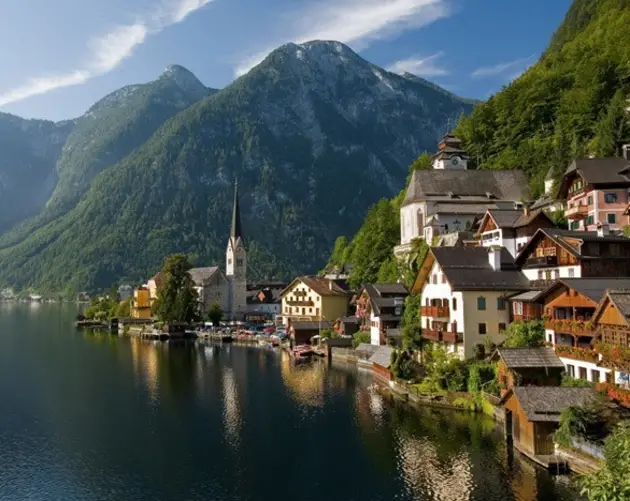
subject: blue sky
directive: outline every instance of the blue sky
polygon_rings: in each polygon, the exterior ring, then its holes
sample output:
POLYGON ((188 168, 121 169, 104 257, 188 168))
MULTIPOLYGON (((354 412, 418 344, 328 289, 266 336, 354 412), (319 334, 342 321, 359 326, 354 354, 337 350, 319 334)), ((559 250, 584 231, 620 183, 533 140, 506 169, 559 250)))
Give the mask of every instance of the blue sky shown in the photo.
POLYGON ((154 80, 168 64, 181 64, 193 72, 207 86, 221 88, 255 64, 267 53, 283 43, 322 39, 336 40, 346 43, 369 61, 396 72, 409 71, 429 79, 462 96, 484 100, 537 60, 568 9, 571 0, 54 0, 3 0, 0 9, 0 110, 22 116, 58 120, 78 116, 104 95, 124 85, 154 80))

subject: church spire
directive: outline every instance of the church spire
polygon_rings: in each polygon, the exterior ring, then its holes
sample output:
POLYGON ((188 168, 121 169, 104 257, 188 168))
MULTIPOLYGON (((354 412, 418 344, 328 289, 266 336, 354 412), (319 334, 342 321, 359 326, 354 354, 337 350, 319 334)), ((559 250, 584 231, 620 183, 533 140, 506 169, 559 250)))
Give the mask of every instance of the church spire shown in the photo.
POLYGON ((242 240, 243 238, 241 224, 239 204, 238 195, 238 182, 236 180, 234 190, 234 197, 233 208, 232 221, 230 235, 231 239, 235 242, 240 238, 242 240))

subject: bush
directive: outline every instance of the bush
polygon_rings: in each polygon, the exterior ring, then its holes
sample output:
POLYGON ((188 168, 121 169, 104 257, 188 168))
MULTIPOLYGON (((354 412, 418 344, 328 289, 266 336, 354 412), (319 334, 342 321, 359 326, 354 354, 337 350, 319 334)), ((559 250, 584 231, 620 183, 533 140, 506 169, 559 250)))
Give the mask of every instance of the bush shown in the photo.
POLYGON ((353 336, 353 348, 356 348, 359 344, 364 343, 370 343, 371 341, 370 333, 361 331, 356 333, 353 336))
POLYGON ((425 366, 427 375, 426 377, 434 387, 444 390, 455 391, 464 391, 466 388, 466 384, 468 376, 468 366, 454 354, 447 353, 445 349, 439 345, 432 345, 426 352, 425 366))
POLYGON ((395 377, 404 380, 410 380, 414 378, 416 372, 415 369, 415 364, 409 352, 408 351, 392 352, 391 366, 391 370, 395 377))
POLYGON ((507 348, 521 348, 530 347, 535 348, 544 346, 545 338, 545 330, 543 322, 539 320, 538 321, 524 322, 514 322, 509 325, 505 332, 507 338, 503 345, 507 348))
POLYGON ((578 378, 571 377, 567 373, 563 373, 562 377, 561 386, 564 387, 582 388, 593 387, 593 383, 589 382, 589 381, 578 378))

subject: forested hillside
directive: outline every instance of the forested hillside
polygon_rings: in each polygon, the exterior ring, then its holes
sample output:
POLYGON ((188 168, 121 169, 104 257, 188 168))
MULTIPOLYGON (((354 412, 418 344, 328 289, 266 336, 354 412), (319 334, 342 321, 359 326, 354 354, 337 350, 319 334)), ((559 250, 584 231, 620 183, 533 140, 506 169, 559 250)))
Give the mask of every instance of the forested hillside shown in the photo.
POLYGON ((576 0, 552 40, 548 49, 538 62, 503 90, 475 108, 470 116, 460 121, 456 133, 463 139, 468 150, 479 168, 506 169, 522 169, 528 174, 535 192, 542 190, 542 181, 551 167, 558 177, 574 157, 590 154, 601 156, 619 154, 618 144, 621 140, 630 139, 630 129, 626 112, 630 95, 630 0, 576 0))

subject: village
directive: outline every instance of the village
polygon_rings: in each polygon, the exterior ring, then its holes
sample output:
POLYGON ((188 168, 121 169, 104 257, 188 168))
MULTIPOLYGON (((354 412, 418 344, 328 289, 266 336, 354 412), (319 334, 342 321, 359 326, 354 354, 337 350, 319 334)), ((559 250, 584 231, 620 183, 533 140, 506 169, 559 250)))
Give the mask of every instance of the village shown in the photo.
MULTIPOLYGON (((400 244, 392 250, 403 265, 419 240, 429 245, 410 289, 402 283, 366 283, 353 290, 348 281, 352 263, 316 276, 298 276, 291 283, 273 282, 255 284, 247 282, 247 257, 236 186, 224 273, 219 265, 189 269, 202 313, 214 309, 216 317, 195 332, 223 341, 240 340, 257 333, 267 339, 272 333, 296 359, 305 360, 315 353, 367 367, 391 392, 410 401, 485 412, 504 423, 506 437, 519 451, 546 469, 592 471, 603 457, 601 442, 612 423, 625 418, 630 404, 630 240, 623 232, 630 224, 630 166, 628 145, 621 148, 621 157, 577 159, 567 167, 559 187, 549 172, 543 197, 530 202, 525 178, 520 171, 467 170, 468 156, 459 138, 447 133, 432 160, 432 169, 414 171, 400 210, 400 244), (575 422, 576 409, 592 421, 575 422)), ((129 297, 128 318, 118 318, 120 332, 156 333, 155 307, 165 278, 160 271, 139 288, 124 290, 129 297)))

